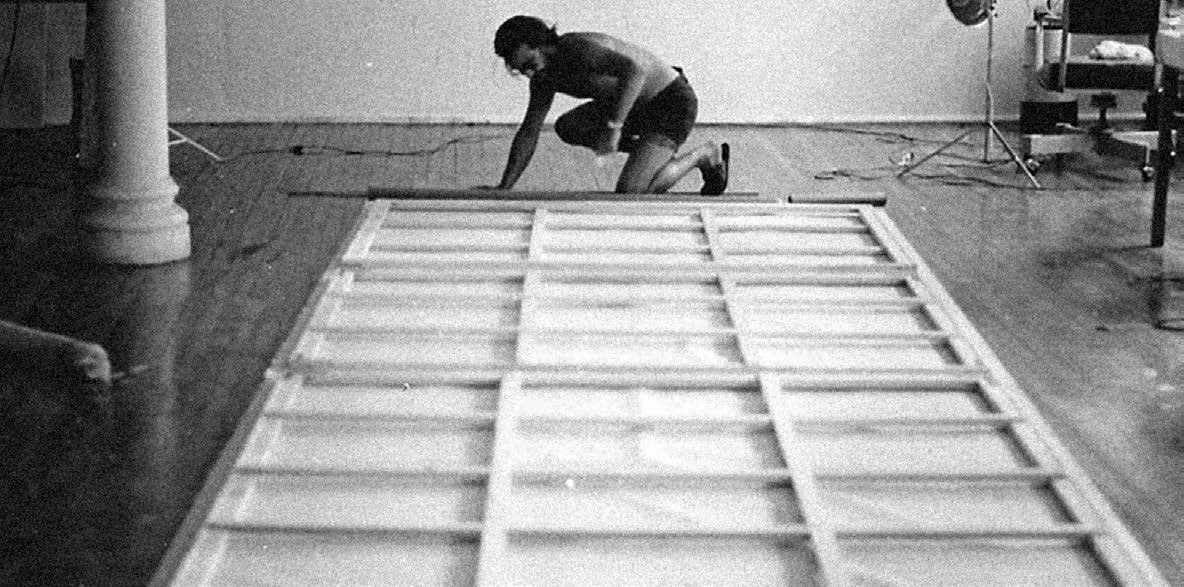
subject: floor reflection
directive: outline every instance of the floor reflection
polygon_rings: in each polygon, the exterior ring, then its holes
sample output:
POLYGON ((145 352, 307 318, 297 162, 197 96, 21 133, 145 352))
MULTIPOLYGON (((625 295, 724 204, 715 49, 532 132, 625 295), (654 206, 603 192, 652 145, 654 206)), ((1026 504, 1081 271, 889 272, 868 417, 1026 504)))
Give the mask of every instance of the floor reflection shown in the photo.
POLYGON ((0 412, 0 447, 3 461, 3 516, 0 522, 10 534, 1 547, 0 584, 91 584, 102 583, 143 584, 154 569, 127 566, 127 561, 154 561, 166 545, 186 507, 184 487, 193 485, 193 472, 183 470, 186 460, 178 455, 184 443, 185 424, 178 419, 175 368, 180 317, 190 290, 190 266, 185 262, 138 269, 90 267, 77 274, 79 287, 92 290, 81 298, 94 300, 94 292, 116 287, 116 301, 96 313, 108 321, 97 320, 88 304, 80 304, 78 325, 91 324, 87 338, 107 348, 115 374, 112 385, 46 379, 17 371, 0 376, 0 394, 11 408, 0 412))

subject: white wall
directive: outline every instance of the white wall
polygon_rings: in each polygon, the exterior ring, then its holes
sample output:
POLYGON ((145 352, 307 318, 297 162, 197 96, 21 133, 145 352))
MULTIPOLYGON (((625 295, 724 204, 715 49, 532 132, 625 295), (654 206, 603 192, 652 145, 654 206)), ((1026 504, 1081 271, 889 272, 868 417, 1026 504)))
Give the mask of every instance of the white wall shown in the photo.
MULTIPOLYGON (((819 0, 733 0, 729 2, 604 0, 475 1, 407 0, 187 0, 168 3, 171 118, 176 121, 426 121, 517 122, 525 106, 525 80, 510 78, 491 49, 495 27, 508 16, 524 12, 557 22, 560 31, 599 30, 637 41, 684 68, 701 97, 701 122, 802 122, 972 120, 982 118, 987 26, 964 27, 949 14, 943 0, 891 0, 879 3, 838 3, 819 0)), ((1012 0, 998 5, 995 54, 996 106, 1001 117, 1015 117, 1024 92, 1025 27, 1030 20, 1027 2, 1012 0)))
MULTIPOLYGON (((525 106, 525 80, 510 78, 492 51, 492 35, 505 17, 524 12, 557 21, 560 31, 603 30, 641 43, 686 69, 701 98, 701 121, 741 123, 975 120, 982 119, 987 28, 961 26, 947 11, 944 0, 891 0, 878 4, 840 4, 818 0, 733 0, 726 2, 595 0, 484 0, 176 0, 167 3, 170 119, 177 122, 332 121, 517 122, 525 106)), ((68 123, 71 103, 68 58, 81 56, 83 11, 80 4, 45 4, 23 3, 18 23, 15 4, 0 4, 0 42, 16 36, 16 50, 0 95, 0 127, 68 123)), ((995 56, 996 113, 1002 118, 1016 118, 1025 92, 1025 33, 1031 0, 1006 0, 998 5, 995 56)), ((1138 113, 1139 99, 1122 102, 1122 111, 1138 113)), ((555 113, 573 101, 559 101, 555 113)))

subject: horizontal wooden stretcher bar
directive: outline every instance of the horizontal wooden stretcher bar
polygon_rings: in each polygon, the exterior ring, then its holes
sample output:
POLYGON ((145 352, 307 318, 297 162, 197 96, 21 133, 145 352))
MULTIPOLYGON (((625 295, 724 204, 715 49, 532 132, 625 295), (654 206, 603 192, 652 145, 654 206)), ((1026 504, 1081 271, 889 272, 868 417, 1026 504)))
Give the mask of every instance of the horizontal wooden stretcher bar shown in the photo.
POLYGON ((515 200, 538 201, 633 201, 656 202, 710 202, 806 203, 829 204, 863 204, 881 206, 886 205, 886 195, 878 192, 833 192, 799 193, 781 196, 763 195, 758 192, 744 191, 727 193, 720 196, 703 196, 695 192, 670 192, 663 194, 620 193, 607 191, 519 190, 502 190, 471 188, 466 189, 446 188, 393 187, 373 187, 361 192, 301 191, 288 193, 293 196, 306 196, 378 199, 451 200, 515 200))

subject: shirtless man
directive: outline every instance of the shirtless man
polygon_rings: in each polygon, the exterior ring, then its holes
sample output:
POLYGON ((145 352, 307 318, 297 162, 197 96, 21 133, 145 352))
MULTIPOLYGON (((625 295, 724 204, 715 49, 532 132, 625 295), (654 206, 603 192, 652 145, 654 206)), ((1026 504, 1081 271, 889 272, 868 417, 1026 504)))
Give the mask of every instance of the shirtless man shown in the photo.
POLYGON ((565 143, 589 148, 599 155, 620 151, 630 153, 616 185, 617 193, 664 193, 693 169, 700 169, 704 182, 702 195, 720 195, 727 187, 730 146, 708 142, 679 156, 677 152, 691 131, 697 114, 697 98, 682 72, 641 47, 601 33, 580 32, 560 34, 535 17, 513 16, 500 26, 495 37, 495 50, 510 71, 530 78, 530 92, 527 113, 512 142, 509 158, 497 189, 511 189, 526 168, 535 151, 542 126, 557 93, 590 100, 557 118, 554 130, 565 143))

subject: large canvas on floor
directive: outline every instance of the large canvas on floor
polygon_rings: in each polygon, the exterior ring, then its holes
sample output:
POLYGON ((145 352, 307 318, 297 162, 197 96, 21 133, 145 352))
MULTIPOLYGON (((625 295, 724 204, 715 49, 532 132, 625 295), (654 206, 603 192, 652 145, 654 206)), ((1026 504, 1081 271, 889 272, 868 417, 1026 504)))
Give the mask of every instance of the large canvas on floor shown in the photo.
POLYGON ((231 447, 157 577, 161 582, 181 585, 304 584, 481 585, 1162 584, 1147 558, 924 264, 879 208, 842 205, 598 203, 377 200, 318 289, 231 447))

